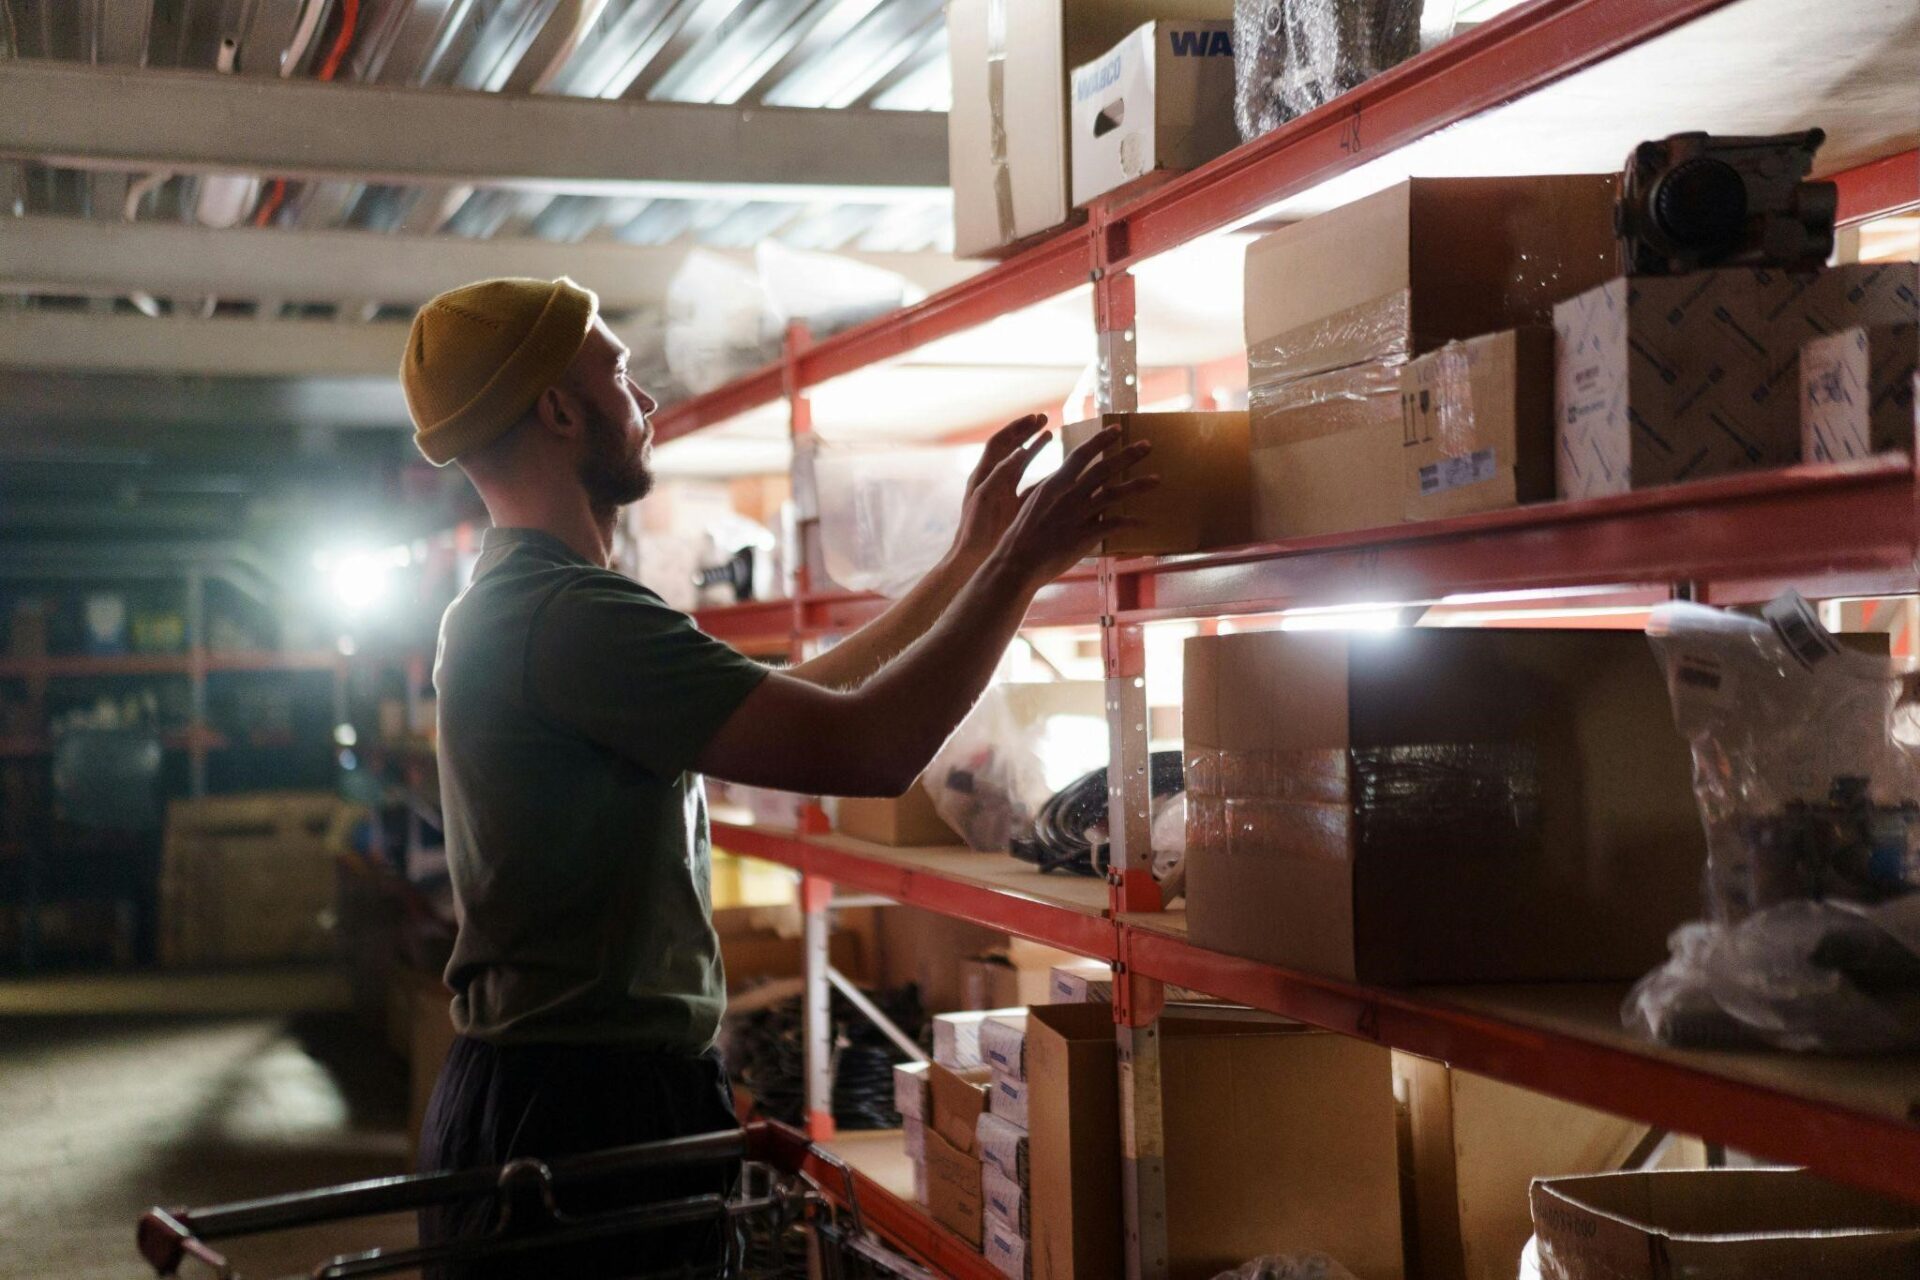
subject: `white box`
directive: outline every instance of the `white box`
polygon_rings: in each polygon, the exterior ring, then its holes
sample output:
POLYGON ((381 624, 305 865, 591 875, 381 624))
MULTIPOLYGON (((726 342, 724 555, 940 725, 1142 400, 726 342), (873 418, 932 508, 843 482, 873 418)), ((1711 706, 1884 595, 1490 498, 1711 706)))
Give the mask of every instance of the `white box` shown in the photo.
POLYGON ((1071 215, 1069 153, 1068 70, 1099 56, 1144 22, 1175 19, 1231 19, 1232 0, 948 0, 946 14, 952 96, 948 119, 950 184, 953 190, 955 255, 962 258, 994 255, 1064 224, 1071 215))
POLYGON ((1013 1280, 1027 1280, 1027 1242, 1007 1225, 991 1217, 984 1217, 983 1222, 983 1252, 990 1263, 1002 1274, 1013 1280))
POLYGON ((996 1166, 982 1163, 982 1189, 983 1211, 986 1216, 1001 1224, 1023 1239, 1030 1239, 1031 1235, 1027 1193, 1025 1189, 996 1166))
POLYGON ((1025 1077, 1025 1014, 1016 1021, 1002 1018, 992 1018, 983 1023, 979 1032, 979 1050, 982 1063, 997 1074, 1003 1074, 1022 1081, 1025 1077))
POLYGON ((976 1124, 976 1145, 983 1167, 992 1166, 1024 1188, 1028 1183, 1028 1132, 1024 1127, 1014 1124, 1005 1117, 991 1112, 982 1112, 976 1124))
POLYGON ((1808 276, 1763 269, 1728 269, 1681 276, 1618 278, 1556 306, 1556 469, 1560 497, 1587 498, 1737 471, 1791 465, 1801 459, 1799 352, 1806 340, 1850 327, 1913 324, 1920 315, 1920 273, 1908 263, 1843 266, 1808 276))
POLYGON ((905 1117, 903 1121, 903 1131, 905 1138, 905 1149, 910 1159, 917 1163, 924 1163, 926 1156, 925 1121, 917 1117, 905 1117))
POLYGON ((902 1063, 893 1067, 894 1109, 904 1118, 924 1121, 929 1115, 930 1097, 929 1066, 925 1063, 902 1063))
POLYGON ((1051 971, 1049 988, 1050 1004, 1111 1003, 1112 972, 1110 966, 1091 960, 1053 967, 1051 971))
POLYGON ((1028 1082, 994 1071, 989 1088, 989 1111, 1024 1129, 1029 1127, 1028 1092, 1028 1082))
POLYGON ((1109 51, 1071 71, 1070 147, 1073 205, 1078 206, 1156 170, 1190 170, 1239 145, 1233 110, 1235 76, 1231 20, 1212 21, 1150 22, 1131 32, 1109 51))
POLYGON ((1808 462, 1845 460, 1893 450, 1912 452, 1914 445, 1914 379, 1920 360, 1920 327, 1901 325, 1870 328, 1854 327, 1808 342, 1800 349, 1802 456, 1808 462))
POLYGON ((934 1015, 933 1024, 934 1061, 952 1070, 961 1071, 975 1069, 984 1065, 980 1045, 980 1029, 987 1020, 996 1018, 1024 1025, 1026 1010, 1019 1008, 996 1010, 956 1012, 934 1015))
POLYGON ((927 1170, 924 1158, 913 1161, 913 1194, 915 1202, 923 1206, 929 1204, 929 1196, 927 1170))

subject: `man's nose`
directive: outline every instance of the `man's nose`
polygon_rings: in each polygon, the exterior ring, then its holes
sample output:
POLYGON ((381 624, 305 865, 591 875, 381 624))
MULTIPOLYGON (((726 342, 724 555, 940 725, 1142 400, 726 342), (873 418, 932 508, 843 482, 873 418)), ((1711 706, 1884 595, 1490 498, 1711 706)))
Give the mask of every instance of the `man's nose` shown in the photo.
POLYGON ((657 401, 652 397, 636 382, 629 378, 629 383, 636 397, 643 415, 650 415, 659 407, 657 401))

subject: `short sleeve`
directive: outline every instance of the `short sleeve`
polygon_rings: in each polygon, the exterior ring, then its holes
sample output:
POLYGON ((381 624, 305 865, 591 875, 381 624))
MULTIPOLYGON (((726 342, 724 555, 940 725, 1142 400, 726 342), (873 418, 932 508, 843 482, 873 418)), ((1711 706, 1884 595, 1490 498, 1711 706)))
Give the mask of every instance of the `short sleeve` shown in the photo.
POLYGON ((530 699, 537 712, 667 779, 690 769, 714 735, 770 670, 699 631, 691 619, 640 586, 610 574, 563 587, 537 613, 529 641, 527 680, 530 699))

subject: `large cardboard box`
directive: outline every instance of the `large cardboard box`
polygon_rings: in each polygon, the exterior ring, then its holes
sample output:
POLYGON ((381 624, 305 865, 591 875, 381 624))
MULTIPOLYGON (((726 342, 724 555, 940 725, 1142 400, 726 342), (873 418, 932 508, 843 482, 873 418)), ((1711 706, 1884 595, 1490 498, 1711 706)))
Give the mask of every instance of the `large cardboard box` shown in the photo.
POLYGON ((1554 496, 1553 425, 1554 363, 1552 330, 1533 326, 1449 344, 1406 365, 1401 374, 1403 515, 1413 521, 1491 510, 1550 499, 1554 496))
POLYGON ((1697 913, 1704 848, 1685 745, 1673 731, 1666 683, 1642 636, 1631 632, 1435 629, 1384 632, 1270 632, 1190 639, 1185 650, 1188 926, 1195 944, 1280 965, 1368 983, 1631 980, 1665 957, 1669 931, 1697 913))
MULTIPOLYGON (((1170 1270, 1173 1280, 1205 1280, 1261 1254, 1322 1249, 1364 1280, 1394 1280, 1403 1275, 1394 1109, 1387 1050, 1301 1027, 1170 1015, 1162 1020, 1162 1081, 1170 1270)), ((1031 1101, 1029 1208, 1033 1273, 1053 1280, 1106 1280, 1123 1273, 1115 1044, 1110 1011, 1099 1005, 1058 1005, 1035 1010, 1029 1030, 1031 1101)))
POLYGON ((1920 269, 1910 263, 1842 266, 1808 276, 1763 269, 1729 269, 1672 277, 1617 278, 1555 307, 1557 476, 1561 497, 1585 498, 1750 469, 1789 465, 1801 459, 1798 359, 1801 346, 1809 339, 1850 327, 1913 324, 1920 315, 1920 269))
POLYGON ((1257 540, 1272 541, 1396 524, 1402 519, 1404 434, 1400 400, 1400 364, 1372 360, 1362 364, 1257 388, 1251 393, 1250 422, 1253 533, 1257 540))
POLYGON ((1190 170, 1236 147, 1240 141, 1234 115, 1235 64, 1231 20, 1145 23, 1101 55, 1071 72, 1070 144, 1073 205, 1078 206, 1157 170, 1190 170))
POLYGON ((953 1231, 977 1250, 982 1246, 981 1165, 977 1154, 956 1148, 938 1132, 930 1129, 925 1133, 928 1208, 935 1220, 953 1231))
POLYGON ((1392 1055, 1396 1092, 1405 1099, 1407 1120, 1403 1157, 1412 1196, 1409 1239, 1410 1269, 1423 1280, 1513 1280, 1533 1226, 1527 1197, 1532 1179, 1620 1168, 1648 1132, 1648 1126, 1448 1067, 1437 1061, 1397 1052, 1392 1055))
POLYGON ((1550 320, 1552 306, 1614 275, 1616 256, 1612 209, 1618 180, 1610 175, 1489 178, 1417 178, 1322 215, 1283 228, 1249 245, 1245 269, 1245 325, 1252 387, 1378 359, 1401 362, 1456 340, 1550 320))
POLYGON ((1889 451, 1914 451, 1916 366, 1920 366, 1920 326, 1900 325, 1869 328, 1854 327, 1805 343, 1800 354, 1802 458, 1809 462, 1844 460, 1889 451))
POLYGON ((950 178, 954 197, 955 252, 960 258, 994 255, 1066 222, 1070 212, 1068 72, 1107 50, 1138 25, 1158 19, 1232 19, 1231 0, 952 0, 945 6, 953 100, 948 116, 950 178))
POLYGON ((1116 505, 1112 514, 1145 522, 1141 526, 1116 532, 1102 543, 1102 554, 1120 555, 1180 554, 1243 544, 1251 540, 1251 486, 1249 470, 1248 414, 1242 411, 1166 413, 1112 413, 1066 426, 1062 434, 1062 446, 1069 450, 1109 425, 1122 428, 1121 447, 1141 440, 1152 442, 1152 453, 1135 471, 1159 477, 1157 489, 1116 505))
POLYGON ((1535 1182, 1530 1193, 1535 1227, 1540 1239, 1543 1280, 1886 1280, 1920 1275, 1920 1207, 1892 1202, 1829 1184, 1797 1170, 1716 1169, 1575 1177, 1535 1182))
POLYGON ((938 815, 922 780, 917 781, 900 797, 849 797, 837 799, 836 827, 841 834, 891 847, 925 847, 958 845, 961 839, 938 815))

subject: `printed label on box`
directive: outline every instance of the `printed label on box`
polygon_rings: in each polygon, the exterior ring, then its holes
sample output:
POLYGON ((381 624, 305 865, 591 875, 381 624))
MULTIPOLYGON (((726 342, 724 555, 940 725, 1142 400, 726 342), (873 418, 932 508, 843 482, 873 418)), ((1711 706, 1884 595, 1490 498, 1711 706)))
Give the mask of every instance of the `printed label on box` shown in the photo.
POLYGON ((1492 448, 1486 448, 1461 456, 1445 458, 1421 467, 1419 471, 1420 486, 1423 496, 1493 480, 1498 474, 1496 451, 1492 448))

